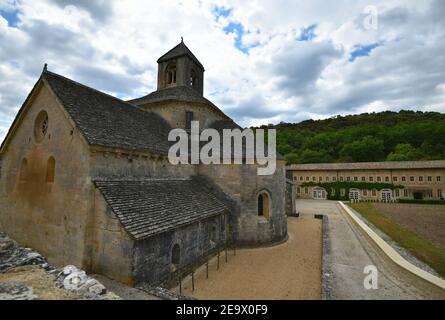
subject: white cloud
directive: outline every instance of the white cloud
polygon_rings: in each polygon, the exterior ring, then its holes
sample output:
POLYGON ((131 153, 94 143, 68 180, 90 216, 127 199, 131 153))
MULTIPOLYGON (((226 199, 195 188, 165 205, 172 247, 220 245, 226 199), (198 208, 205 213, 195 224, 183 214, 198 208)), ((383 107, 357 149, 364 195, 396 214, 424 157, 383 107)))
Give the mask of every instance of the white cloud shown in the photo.
POLYGON ((366 0, 312 1, 274 1, 258 0, 248 1, 218 0, 202 2, 197 0, 139 2, 141 1, 0 0, 0 140, 3 138, 19 107, 41 72, 43 63, 47 62, 51 70, 123 98, 134 98, 155 90, 158 57, 177 44, 182 36, 189 47, 205 66, 205 94, 242 125, 255 125, 283 121, 291 122, 309 118, 323 118, 337 114, 377 111, 388 109, 412 108, 445 111, 445 62, 442 55, 445 50, 445 25, 442 15, 445 10, 443 1, 366 0), (373 4, 379 9, 378 30, 366 30, 363 26, 363 8, 373 4), (349 62, 351 51, 358 45, 366 46, 375 43, 382 44, 365 55, 349 62), (316 24, 315 38, 310 41, 297 41, 302 29, 316 24), (225 29, 230 25, 241 26, 244 32, 239 40, 235 31, 228 33, 225 29), (226 9, 227 16, 215 17, 215 6, 226 9), (9 21, 15 14, 17 21, 9 21), (247 53, 239 49, 249 48, 247 53))

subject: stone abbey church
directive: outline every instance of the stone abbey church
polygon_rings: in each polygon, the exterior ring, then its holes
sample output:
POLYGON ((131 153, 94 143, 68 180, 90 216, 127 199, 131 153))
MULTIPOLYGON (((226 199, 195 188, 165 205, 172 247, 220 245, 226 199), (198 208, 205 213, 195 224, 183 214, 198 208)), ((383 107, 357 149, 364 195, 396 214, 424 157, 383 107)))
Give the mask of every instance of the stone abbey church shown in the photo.
POLYGON ((203 97, 204 67, 182 41, 158 60, 157 90, 143 97, 129 101, 124 101, 49 71, 45 68, 17 115, 0 149, 0 229, 25 246, 35 249, 47 257, 50 263, 60 266, 72 264, 91 272, 99 273, 128 284, 161 284, 169 280, 176 271, 193 264, 217 247, 228 244, 238 246, 256 246, 284 241, 287 237, 287 223, 285 211, 285 159, 277 158, 277 170, 271 176, 257 176, 257 165, 171 165, 167 157, 169 148, 168 135, 172 128, 188 128, 192 120, 199 121, 200 129, 213 128, 221 131, 225 128, 240 128, 212 102, 203 97))

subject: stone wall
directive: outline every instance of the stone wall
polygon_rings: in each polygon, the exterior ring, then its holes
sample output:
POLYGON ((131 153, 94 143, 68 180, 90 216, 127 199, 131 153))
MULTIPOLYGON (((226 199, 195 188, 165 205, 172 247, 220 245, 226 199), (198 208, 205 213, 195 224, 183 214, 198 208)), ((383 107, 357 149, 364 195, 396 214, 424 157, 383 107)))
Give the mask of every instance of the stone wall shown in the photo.
POLYGON ((156 113, 165 119, 174 128, 180 128, 185 129, 186 125, 186 111, 193 111, 193 121, 199 121, 200 129, 208 128, 214 121, 227 119, 218 112, 211 109, 211 107, 204 104, 199 104, 187 102, 172 101, 170 102, 164 102, 157 104, 151 104, 140 106, 145 109, 156 113))
MULTIPOLYGON (((293 170, 289 170, 288 174, 290 173, 299 193, 297 193, 297 197, 302 198, 312 198, 312 187, 307 187, 307 193, 302 184, 306 182, 331 182, 335 181, 354 182, 381 183, 391 183, 395 185, 401 185, 406 188, 399 190, 399 197, 394 194, 393 198, 408 199, 412 199, 414 190, 431 191, 432 198, 427 197, 426 199, 439 199, 439 190, 443 198, 445 195, 445 169, 438 169, 433 168, 429 169, 409 169, 353 170, 293 170), (414 177, 414 181, 411 181, 411 177, 414 177), (436 179, 440 176, 440 182, 436 179), (406 195, 404 189, 408 191, 406 195), (431 181, 428 180, 430 176, 431 181)), ((381 199, 381 191, 377 190, 374 197, 369 189, 366 195, 361 192, 360 196, 364 199, 373 201, 377 201, 381 199)), ((330 190, 325 191, 330 192, 330 190)))
POLYGON ((88 245, 91 255, 91 270, 95 272, 129 285, 133 285, 132 268, 134 245, 134 240, 126 233, 118 219, 106 202, 100 192, 101 191, 95 190, 95 202, 94 223, 91 224, 92 240, 88 245))
POLYGON ((176 86, 185 85, 190 86, 190 78, 192 69, 195 71, 196 81, 194 88, 202 95, 204 86, 204 74, 202 69, 196 63, 185 56, 182 56, 172 60, 159 63, 158 66, 158 77, 157 86, 158 90, 164 88, 171 86, 176 86), (166 68, 171 64, 176 64, 176 83, 168 85, 166 77, 166 68))
POLYGON ((85 256, 84 247, 88 214, 93 211, 92 202, 93 189, 88 176, 89 168, 88 146, 64 110, 57 102, 55 97, 47 87, 40 83, 33 96, 28 102, 11 134, 8 144, 2 157, 0 188, 0 223, 2 230, 18 241, 21 246, 31 247, 46 256, 51 264, 58 266, 72 264, 83 268, 89 258, 85 256), (35 119, 42 109, 48 113, 48 126, 46 134, 39 143, 34 133, 35 119), (50 157, 55 158, 55 171, 54 182, 47 182, 47 164, 50 157), (27 163, 21 176, 20 171, 25 158, 27 163))
POLYGON ((257 165, 211 165, 199 167, 199 173, 209 177, 229 196, 237 203, 237 210, 232 213, 230 224, 234 240, 238 246, 254 246, 273 243, 283 241, 287 236, 287 224, 285 208, 285 161, 277 161, 277 168, 274 175, 266 176, 257 176, 257 165), (261 191, 266 191, 270 196, 271 200, 270 217, 266 218, 258 215, 258 196, 261 191))
POLYGON ((199 264, 199 258, 205 256, 210 250, 225 244, 225 228, 224 215, 222 214, 217 216, 195 223, 136 242, 134 249, 133 272, 135 285, 158 285, 162 283, 171 284, 176 271, 186 272, 195 264, 199 264), (175 244, 178 244, 180 249, 180 261, 178 265, 172 265, 172 249, 175 244))
POLYGON ((295 215, 296 213, 296 202, 295 204, 296 198, 296 191, 294 183, 290 180, 286 180, 286 204, 285 202, 286 208, 286 214, 290 216, 295 215))
POLYGON ((164 158, 157 158, 118 153, 102 152, 94 152, 91 157, 91 172, 90 172, 92 179, 107 179, 114 178, 118 179, 127 178, 136 178, 140 179, 147 178, 188 178, 191 176, 196 174, 197 170, 195 165, 173 165, 169 163, 168 159, 164 158))

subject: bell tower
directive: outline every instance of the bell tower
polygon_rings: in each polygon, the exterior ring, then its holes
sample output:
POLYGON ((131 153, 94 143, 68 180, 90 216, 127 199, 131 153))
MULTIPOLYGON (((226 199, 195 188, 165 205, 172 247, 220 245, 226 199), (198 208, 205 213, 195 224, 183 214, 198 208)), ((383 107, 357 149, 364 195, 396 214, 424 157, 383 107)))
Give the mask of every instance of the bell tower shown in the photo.
POLYGON ((187 86, 196 90, 199 94, 203 95, 204 75, 204 67, 190 50, 184 43, 182 37, 180 43, 157 60, 158 66, 158 79, 157 88, 158 90, 166 88, 181 86, 187 86))

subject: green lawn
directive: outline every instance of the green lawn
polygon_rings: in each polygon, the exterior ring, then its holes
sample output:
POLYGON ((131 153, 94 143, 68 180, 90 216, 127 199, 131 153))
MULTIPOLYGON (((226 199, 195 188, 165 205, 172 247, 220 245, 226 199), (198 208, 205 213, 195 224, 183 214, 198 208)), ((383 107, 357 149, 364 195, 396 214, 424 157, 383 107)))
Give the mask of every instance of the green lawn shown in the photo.
POLYGON ((351 203, 350 206, 357 211, 370 222, 385 233, 400 245, 409 251, 416 257, 427 264, 439 273, 443 277, 445 277, 445 251, 426 240, 418 236, 418 235, 394 222, 375 208, 372 203, 351 203))

